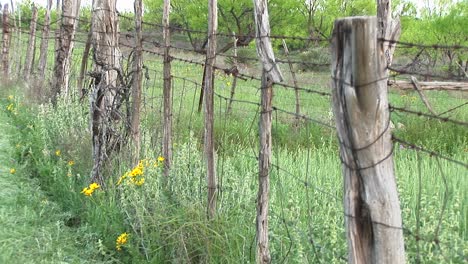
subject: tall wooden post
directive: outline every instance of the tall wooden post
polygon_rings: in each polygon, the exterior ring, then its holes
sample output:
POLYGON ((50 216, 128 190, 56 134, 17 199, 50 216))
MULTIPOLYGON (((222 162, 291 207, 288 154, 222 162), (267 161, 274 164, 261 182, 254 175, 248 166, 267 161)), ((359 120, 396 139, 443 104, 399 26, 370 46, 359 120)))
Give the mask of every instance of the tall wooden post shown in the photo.
POLYGON ((11 0, 11 8, 12 12, 11 13, 16 15, 17 13, 18 19, 14 19, 15 28, 16 36, 17 34, 16 40, 15 49, 15 58, 17 58, 13 61, 16 61, 15 70, 14 70, 17 75, 18 78, 20 78, 22 74, 21 72, 22 66, 22 46, 23 40, 21 26, 22 22, 21 13, 22 15, 21 8, 18 8, 15 13, 13 0, 11 0))
POLYGON ((387 89, 386 85, 386 59, 377 41, 377 19, 373 17, 354 17, 335 21, 332 48, 332 73, 333 105, 340 144, 340 148, 345 187, 344 200, 345 221, 349 254, 348 259, 349 263, 387 263, 397 264, 405 262, 402 223, 395 177, 394 173, 392 152, 393 148, 391 139, 387 89))
POLYGON ((3 25, 3 38, 2 55, 3 80, 8 80, 9 76, 9 58, 10 40, 11 36, 10 35, 10 30, 9 13, 8 4, 5 4, 3 8, 3 17, 2 21, 3 25))
POLYGON ((140 114, 142 91, 142 69, 143 65, 142 52, 142 0, 134 0, 135 28, 135 45, 133 67, 133 71, 132 98, 132 108, 131 131, 133 143, 133 161, 134 165, 137 165, 140 157, 141 142, 140 133, 140 114))
POLYGON ((32 14, 30 28, 30 32, 27 50, 26 53, 25 63, 23 75, 24 79, 27 80, 29 79, 32 70, 34 59, 33 61, 33 56, 35 47, 36 35, 36 27, 37 23, 38 11, 37 7, 33 4, 32 7, 32 14))
POLYGON ((217 0, 208 0, 208 39, 206 59, 205 90, 204 88, 205 95, 204 98, 204 123, 205 127, 204 138, 204 149, 207 166, 207 176, 208 198, 208 216, 211 220, 215 216, 216 208, 216 203, 217 185, 215 165, 214 134, 214 66, 216 58, 217 39, 216 37, 218 24, 217 9, 217 0))
POLYGON ((268 11, 267 0, 254 0, 254 9, 256 33, 256 45, 257 53, 262 63, 263 70, 262 73, 261 96, 261 110, 259 124, 259 148, 259 186, 257 200, 256 235, 257 243, 257 263, 270 263, 271 259, 269 249, 268 224, 268 211, 270 182, 269 181, 269 173, 271 165, 272 139, 271 140, 272 128, 272 116, 273 82, 279 82, 283 80, 282 74, 276 63, 271 41, 269 37, 270 33, 269 16, 268 11))
POLYGON ((164 51, 164 63, 163 67, 164 81, 163 87, 164 107, 163 137, 162 151, 165 158, 164 169, 164 176, 168 177, 169 175, 172 163, 172 127, 173 123, 172 104, 172 85, 171 68, 170 45, 170 21, 169 17, 170 13, 170 0, 164 0, 163 17, 162 23, 163 25, 164 51))
POLYGON ((58 41, 58 46, 56 50, 56 53, 54 69, 54 74, 52 86, 52 102, 56 104, 57 96, 63 91, 67 97, 69 93, 69 75, 71 63, 71 57, 73 50, 73 44, 75 32, 78 22, 78 17, 80 5, 80 0, 62 0, 62 13, 60 29, 60 35, 58 41))
POLYGON ((92 40, 94 65, 93 70, 94 84, 90 96, 92 127, 93 153, 93 167, 91 175, 91 180, 100 184, 104 184, 104 176, 102 173, 102 169, 112 152, 117 147, 118 139, 114 133, 117 129, 113 125, 118 122, 119 118, 118 108, 121 103, 121 99, 118 95, 122 93, 121 74, 121 53, 119 47, 119 31, 118 14, 116 8, 116 0, 93 0, 92 32, 93 36, 92 40))
POLYGON ((48 0, 47 8, 46 11, 44 19, 44 25, 42 35, 42 39, 40 47, 40 54, 39 59, 38 70, 37 74, 39 78, 37 79, 42 80, 44 79, 46 64, 47 66, 47 59, 49 42, 50 26, 50 17, 52 5, 52 0, 48 0))

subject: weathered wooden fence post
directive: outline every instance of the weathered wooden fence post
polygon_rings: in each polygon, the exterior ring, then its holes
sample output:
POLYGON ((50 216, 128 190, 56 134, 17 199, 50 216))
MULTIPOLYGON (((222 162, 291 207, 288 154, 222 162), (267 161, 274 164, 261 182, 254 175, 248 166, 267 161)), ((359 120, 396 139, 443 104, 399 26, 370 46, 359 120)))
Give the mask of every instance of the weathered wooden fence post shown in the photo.
POLYGON ((67 97, 69 94, 69 75, 71 64, 71 58, 73 50, 73 43, 76 29, 78 22, 78 17, 80 5, 80 0, 62 0, 62 12, 60 30, 60 34, 58 42, 58 46, 56 49, 56 53, 54 69, 54 75, 52 85, 52 101, 55 105, 58 95, 63 91, 67 97))
POLYGON ((9 13, 8 4, 5 4, 3 8, 3 21, 2 19, 3 27, 3 38, 2 55, 3 80, 8 80, 9 76, 9 57, 10 41, 11 37, 10 34, 10 30, 9 13))
POLYGON ((25 63, 23 75, 24 79, 27 80, 29 79, 32 69, 34 61, 33 56, 35 48, 36 36, 36 27, 37 23, 38 11, 37 7, 33 4, 32 7, 32 15, 30 25, 30 32, 28 45, 26 53, 25 63))
POLYGON ((120 32, 118 18, 118 14, 116 8, 116 0, 94 0, 92 10, 93 14, 92 19, 92 42, 94 59, 93 70, 90 74, 94 77, 92 89, 90 93, 91 116, 92 122, 93 158, 93 168, 91 174, 91 180, 100 184, 104 184, 104 176, 102 173, 102 168, 109 159, 111 154, 123 143, 119 141, 122 137, 118 133, 121 129, 116 126, 123 115, 119 112, 119 108, 123 103, 122 92, 123 86, 123 77, 121 71, 121 53, 119 47, 119 36, 120 32))
POLYGON ((41 83, 43 83, 44 78, 45 74, 45 70, 47 63, 47 59, 49 43, 50 25, 50 17, 52 5, 52 0, 48 0, 47 7, 44 19, 44 23, 42 35, 42 39, 40 47, 40 53, 37 74, 41 83))
POLYGON ((270 38, 270 30, 267 0, 254 0, 254 11, 256 34, 256 45, 257 53, 262 63, 261 102, 261 108, 259 124, 259 186, 257 200, 256 232, 257 246, 257 256, 256 254, 257 263, 271 263, 271 258, 269 248, 268 225, 268 211, 270 182, 269 181, 269 175, 271 164, 272 142, 272 116, 273 82, 281 82, 283 78, 276 62, 270 38))
POLYGON ((131 132, 133 143, 133 161, 134 165, 137 165, 140 158, 141 141, 140 126, 140 114, 142 91, 142 69, 143 65, 142 50, 142 5, 142 0, 134 0, 135 30, 135 45, 133 63, 133 73, 132 96, 131 132))
POLYGON ((205 90, 204 88, 205 95, 204 99, 204 124, 205 128, 204 139, 204 149, 207 166, 207 176, 208 198, 208 216, 210 219, 214 218, 216 211, 216 201, 217 187, 214 142, 214 75, 217 46, 217 26, 218 28, 217 0, 208 0, 208 39, 206 59, 205 90))
POLYGON ((164 176, 168 177, 169 175, 172 163, 172 133, 173 116, 172 112, 173 108, 172 103, 172 83, 171 68, 170 45, 170 0, 164 0, 163 17, 162 23, 163 25, 164 51, 164 63, 163 67, 164 81, 163 87, 164 107, 163 141, 162 150, 165 159, 164 168, 164 176))
POLYGON ((388 263, 397 264, 405 262, 402 222, 392 158, 393 149, 390 130, 390 117, 387 90, 387 63, 382 47, 383 43, 377 41, 377 19, 373 17, 354 17, 335 21, 332 46, 332 81, 333 105, 340 144, 340 149, 345 188, 344 201, 345 221, 349 254, 348 263, 388 263))
POLYGON ((15 70, 14 70, 18 78, 20 78, 22 73, 21 71, 22 67, 23 44, 22 29, 21 30, 22 25, 21 8, 17 8, 16 13, 13 5, 13 1, 11 1, 12 6, 11 8, 15 23, 16 40, 15 49, 15 58, 14 63, 16 60, 15 70), (17 14, 17 18, 16 20, 16 16, 17 14))

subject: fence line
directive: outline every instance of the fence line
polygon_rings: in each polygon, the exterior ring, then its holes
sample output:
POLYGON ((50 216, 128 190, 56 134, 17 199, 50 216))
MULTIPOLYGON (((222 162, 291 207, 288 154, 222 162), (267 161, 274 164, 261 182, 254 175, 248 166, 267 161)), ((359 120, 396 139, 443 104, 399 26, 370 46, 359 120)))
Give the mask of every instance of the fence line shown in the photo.
MULTIPOLYGON (((196 98, 202 86, 200 82, 187 77, 172 74, 171 78, 175 87, 174 92, 181 96, 179 106, 176 112, 178 123, 182 118, 183 112, 186 101, 190 101, 188 104, 190 111, 190 118, 189 129, 194 129, 194 124, 197 120, 192 120, 196 103, 196 98), (178 87, 176 81, 183 82, 182 87, 178 87), (184 96, 190 98, 184 100, 184 96)), ((309 181, 310 149, 307 150, 307 171, 304 179, 297 173, 291 171, 287 168, 282 166, 280 158, 276 158, 276 162, 272 162, 272 171, 276 171, 276 176, 283 174, 289 176, 293 180, 303 185, 308 196, 310 189, 323 194, 332 199, 337 203, 341 201, 341 196, 335 193, 327 191, 327 186, 317 186, 317 183, 309 181)), ((419 223, 415 231, 403 226, 393 226, 377 221, 371 221, 371 223, 382 226, 386 228, 402 230, 404 234, 412 237, 418 244, 422 241, 450 247, 450 242, 446 242, 440 241, 440 237, 442 217, 446 214, 446 198, 444 198, 443 206, 439 212, 436 231, 431 235, 422 236, 419 223)), ((144 90, 146 91, 143 103, 143 108, 148 112, 159 107, 159 113, 162 112, 161 96, 153 94, 162 86, 156 81, 162 74, 159 68, 149 64, 145 64, 148 76, 144 90), (154 73, 154 77, 149 78, 149 72, 154 73), (153 86, 150 85, 150 81, 153 81, 153 86)), ((309 124, 314 124, 322 128, 334 131, 336 127, 318 118, 310 116, 309 114, 298 114, 273 103, 272 108, 274 115, 273 129, 278 128, 283 124, 278 114, 288 117, 302 119, 305 123, 298 129, 305 129, 307 134, 311 134, 309 124)), ((468 163, 446 156, 441 153, 435 151, 429 150, 425 147, 413 142, 408 142, 398 136, 393 135, 391 138, 394 148, 398 148, 401 144, 407 149, 420 153, 420 152, 428 154, 430 158, 435 158, 440 172, 440 177, 447 178, 442 167, 441 167, 439 159, 445 160, 451 164, 459 165, 468 170, 468 163)), ((466 102, 445 111, 437 116, 414 110, 407 109, 402 107, 390 105, 389 110, 398 112, 400 115, 421 116, 430 120, 436 120, 446 123, 450 123, 461 126, 467 126, 468 122, 442 117, 441 116, 459 109, 468 104, 466 102)), ((252 101, 240 98, 236 98, 232 99, 228 96, 224 95, 222 91, 216 90, 214 94, 220 101, 228 102, 230 99, 240 107, 248 109, 249 107, 257 109, 256 114, 249 117, 254 125, 258 117, 258 108, 262 105, 257 101, 252 101)), ((318 95, 328 101, 332 93, 310 88, 304 86, 302 87, 281 83, 274 83, 274 87, 283 87, 285 95, 288 91, 298 91, 307 94, 318 95)), ((391 41, 399 46, 432 49, 458 49, 463 50, 468 48, 460 45, 447 46, 443 45, 424 45, 422 44, 391 41)), ((313 241, 313 247, 315 251, 314 256, 320 260, 320 254, 324 251, 329 252, 336 257, 342 260, 346 259, 332 247, 321 247, 319 242, 315 241, 316 236, 311 234, 309 239, 313 241)), ((246 155, 244 152, 233 149, 225 149, 223 145, 219 147, 223 153, 229 151, 234 156, 250 160, 252 162, 257 162, 258 158, 254 150, 254 155, 246 155)), ((171 60, 181 62, 188 65, 199 66, 205 66, 205 62, 200 62, 193 59, 171 55, 171 60)), ((239 72, 234 75, 245 82, 252 81, 260 82, 262 78, 254 74, 248 74, 239 72)), ((219 111, 217 117, 224 117, 224 122, 222 131, 225 133, 227 129, 226 107, 222 107, 223 103, 218 103, 219 111)), ((273 39, 286 39, 308 41, 317 39, 292 36, 267 36, 273 39)), ((214 66, 215 70, 227 76, 232 76, 231 68, 219 66, 214 66)), ((325 64, 302 61, 296 61, 292 60, 291 63, 313 66, 329 66, 330 64, 325 64)), ((157 56, 159 59, 165 55, 160 52, 143 48, 143 52, 149 56, 157 56)), ((289 226, 284 223, 292 219, 287 219, 283 212, 287 207, 285 204, 281 204, 281 219, 286 230, 289 226)), ((343 222, 347 218, 355 219, 358 216, 347 213, 339 208, 338 212, 343 218, 343 222)), ((207 32, 174 27, 170 28, 182 32, 206 34, 207 32)), ((222 193, 229 193, 229 189, 221 183, 219 187, 220 196, 219 200, 223 199, 222 193)), ((171 48, 193 53, 197 53, 194 49, 179 47, 171 44, 171 48)), ((416 74, 416 72, 404 71, 392 67, 388 67, 389 70, 406 74, 416 74)), ((276 194, 280 196, 291 196, 291 194, 281 189, 276 194)), ((254 61, 258 61, 258 58, 241 56, 237 56, 237 58, 254 61)), ((142 21, 144 25, 156 27, 162 27, 162 25, 142 21)), ((134 45, 130 45, 122 43, 119 46, 131 50, 135 48, 134 45)), ((224 161, 217 170, 223 171, 227 169, 224 161)), ((224 54, 216 54, 220 56, 234 59, 234 55, 224 54)), ((312 209, 308 208, 307 218, 311 221, 312 209)), ((232 37, 232 34, 217 33, 218 36, 228 37, 232 37)), ((360 86, 372 84, 382 81, 382 79, 378 79, 360 86)), ((290 243, 290 248, 293 244, 293 238, 287 231, 290 243)), ((246 133, 250 134, 254 132, 252 124, 246 133)), ((141 44, 155 44, 151 41, 143 40, 141 44)), ((87 42, 75 38, 75 42, 84 44, 87 42)), ((276 62, 285 63, 290 62, 279 58, 276 62)), ((419 247, 417 254, 419 258, 423 253, 419 247)), ((122 54, 121 59, 128 60, 128 56, 122 54)), ((162 60, 154 60, 151 62, 162 64, 162 60)), ((442 79, 447 77, 435 75, 430 75, 430 77, 439 77, 442 79)), ((285 254, 284 258, 288 258, 290 249, 285 254)), ((22 33, 29 33, 29 31, 20 29, 22 33)), ((319 39, 319 41, 328 42, 328 39, 319 39)), ((417 200, 420 205, 422 199, 420 196, 417 200)), ((445 182, 444 189, 447 189, 447 185, 446 180, 442 180, 445 182)), ((202 190, 200 183, 199 192, 201 196, 202 190)), ((73 18, 85 23, 90 21, 81 20, 73 18)), ((37 35, 35 39, 41 39, 41 36, 37 35)), ((12 34, 12 39, 19 38, 12 34)), ((81 34, 85 34, 88 32, 76 32, 81 34)), ((226 159, 226 157, 218 157, 218 159, 226 159)), ((309 197, 307 202, 315 198, 309 197)), ((47 67, 49 72, 54 69, 47 67)), ((276 157, 279 157, 279 153, 275 152, 276 157)), ((363 170, 365 167, 361 167, 357 170, 363 170)), ((463 253, 456 252, 462 257, 463 253)), ((421 191, 422 185, 417 188, 421 191)), ((54 23, 60 22, 58 18, 54 23)), ((144 60, 150 62, 148 57, 144 60)), ((383 157, 382 162, 388 158, 383 157)), ((33 72, 37 67, 32 67, 33 72)), ((312 227, 312 222, 307 224, 312 227)), ((118 15, 123 18, 127 18, 122 15, 118 15)), ((148 132, 144 136, 149 137, 148 132)), ((253 150, 255 144, 251 144, 253 150)), ((369 167, 373 167, 377 164, 373 164, 369 167)), ((17 64, 22 62, 14 61, 17 64)), ((310 137, 307 142, 310 144, 310 137)), ((280 90, 275 90, 275 92, 280 92, 280 90)), ((274 148, 274 152, 279 150, 274 148)), ((422 177, 420 172, 418 177, 422 177)), ((390 129, 389 126, 384 130, 390 129)), ((89 76, 87 81, 90 82, 89 76)), ((52 37, 48 39, 56 39, 52 37)), ((129 76, 133 73, 129 72, 129 76)), ((201 177, 203 173, 199 173, 201 177)))

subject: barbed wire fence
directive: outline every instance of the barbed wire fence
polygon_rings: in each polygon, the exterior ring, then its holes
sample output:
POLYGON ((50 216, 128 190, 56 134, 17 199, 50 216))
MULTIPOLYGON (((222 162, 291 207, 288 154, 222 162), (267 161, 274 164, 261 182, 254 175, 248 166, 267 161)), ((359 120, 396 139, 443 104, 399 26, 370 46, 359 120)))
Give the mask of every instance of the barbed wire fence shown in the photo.
MULTIPOLYGON (((322 71, 301 72, 297 70, 300 66, 322 68, 329 68, 333 62, 303 61, 282 55, 276 61, 290 74, 285 83, 274 83, 273 116, 273 141, 271 209, 270 213, 272 246, 277 255, 272 256, 278 263, 301 257, 312 263, 347 262, 344 222, 357 217, 343 209, 343 183, 340 166, 344 164, 353 170, 353 165, 345 163, 336 150, 329 157, 322 157, 320 148, 326 145, 337 146, 335 121, 331 105, 332 94, 324 81, 336 77, 322 71), (290 141, 297 146, 296 150, 287 150, 290 141), (295 83, 290 76, 295 74, 299 76, 295 83), (325 216, 334 222, 322 223, 325 216), (332 167, 320 168, 329 165, 334 162, 332 167), (297 111, 297 101, 301 110, 297 111)), ((438 88, 449 92, 431 92, 432 103, 451 97, 457 103, 444 108, 437 107, 438 116, 428 112, 426 108, 416 104, 417 98, 401 106, 398 99, 409 92, 402 90, 390 91, 396 95, 395 103, 390 99, 388 124, 382 132, 392 132, 391 141, 393 145, 390 155, 396 155, 397 181, 401 192, 410 193, 406 188, 413 188, 412 197, 401 199, 402 208, 415 208, 402 211, 403 226, 391 226, 382 222, 371 222, 385 229, 401 230, 404 235, 408 259, 415 263, 424 263, 427 257, 448 262, 467 262, 466 220, 462 220, 466 205, 456 206, 448 203, 463 203, 464 198, 457 197, 454 187, 460 187, 458 196, 466 192, 466 185, 456 186, 457 179, 466 180, 468 165, 467 155, 454 155, 405 138, 404 128, 398 128, 398 121, 409 119, 464 129, 468 126, 468 121, 457 118, 466 116, 466 81, 449 88, 440 82, 438 88), (417 178, 416 186, 404 186, 399 180, 400 168, 398 162, 405 158, 409 159, 405 164, 417 178), (447 222, 449 218, 461 221, 455 229, 447 222), (431 205, 430 196, 442 197, 431 205), (434 190, 431 180, 442 185, 434 190), (436 210, 428 212, 424 208, 425 204, 436 210)), ((255 191, 258 160, 257 124, 260 113, 260 91, 261 73, 256 67, 257 57, 226 52, 217 54, 219 59, 215 67, 215 107, 218 184, 218 211, 228 213, 240 204, 245 204, 244 210, 250 218, 255 211, 255 191), (231 178, 240 169, 244 177, 231 178), (243 61, 245 65, 233 65, 232 60, 243 61)), ((171 27, 171 31, 184 41, 174 41, 171 46, 174 123, 174 164, 186 164, 193 177, 198 179, 196 198, 203 204, 207 188, 204 183, 205 171, 199 145, 202 141, 203 117, 197 110, 200 106, 203 86, 202 77, 205 64, 204 53, 188 45, 188 34, 207 36, 208 32, 179 27, 171 27), (188 162, 182 152, 188 150, 188 162)), ((145 153, 160 151, 162 143, 163 95, 162 91, 163 73, 162 25, 143 21, 144 85, 142 110, 142 139, 145 153)), ((29 29, 20 27, 12 30, 11 39, 17 52, 10 54, 10 78, 20 77, 23 69, 29 29)), ((74 38, 75 48, 71 61, 70 87, 76 87, 73 100, 78 100, 82 88, 72 84, 78 77, 82 51, 88 32, 78 29, 74 38)), ((426 79, 445 80, 454 79, 449 76, 414 70, 415 60, 406 65, 395 65, 388 68, 392 79, 402 81, 411 76, 422 76, 426 79)), ((134 47, 133 32, 121 33, 120 42, 122 65, 128 67, 134 47)), ((397 48, 426 50, 453 49, 468 52, 467 46, 428 45, 395 41, 397 48)), ((271 39, 289 41, 313 41, 326 46, 332 40, 292 36, 267 36, 271 39)), ((180 196, 193 194, 193 190, 187 191, 192 181, 174 178, 173 183, 180 196)), ((51 80, 53 68, 50 60, 43 80, 51 80)), ((217 33, 221 37, 232 39, 232 33, 217 33)), ((49 44, 49 58, 53 58, 53 44, 49 44)), ((22 24, 12 16, 9 24, 22 24)), ((90 21, 78 19, 81 25, 90 25, 90 21)), ((133 21, 132 17, 119 15, 120 19, 133 21)), ((38 45, 43 36, 38 33, 35 38, 38 45)), ((93 81, 87 75, 87 87, 93 81)), ((50 23, 58 26, 60 18, 50 23)), ((38 22, 38 32, 45 26, 38 22)), ((131 69, 124 72, 131 79, 131 69)), ((248 240, 255 240, 254 231, 248 240)), ((354 167, 359 171, 368 167, 354 167)), ((32 66, 32 77, 37 68, 32 66)), ((251 254, 247 261, 255 260, 251 254)), ((181 169, 174 166, 174 173, 181 169)), ((46 99, 46 93, 40 94, 46 99)), ((254 252, 251 245, 250 254, 254 252)))

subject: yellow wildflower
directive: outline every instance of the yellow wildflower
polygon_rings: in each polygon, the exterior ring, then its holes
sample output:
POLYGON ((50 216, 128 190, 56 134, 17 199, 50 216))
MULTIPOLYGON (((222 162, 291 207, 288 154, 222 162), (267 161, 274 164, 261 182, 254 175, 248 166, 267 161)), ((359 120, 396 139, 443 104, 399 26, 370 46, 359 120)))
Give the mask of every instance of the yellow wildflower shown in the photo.
POLYGON ((15 168, 11 168, 10 170, 10 174, 15 174, 16 173, 16 169, 15 168))
POLYGON ((60 150, 56 150, 55 153, 56 156, 60 156, 61 155, 61 151, 60 150))
POLYGON ((86 187, 80 192, 82 193, 86 196, 91 196, 94 191, 94 190, 87 187, 86 187))
POLYGON ((120 234, 116 240, 116 248, 119 252, 120 251, 122 246, 126 244, 128 240, 128 235, 125 231, 125 233, 120 234))
POLYGON ((95 190, 101 187, 100 186, 99 184, 94 182, 95 183, 91 183, 89 186, 90 189, 95 190))
POLYGON ((89 186, 84 188, 81 192, 82 193, 86 196, 91 196, 96 189, 100 188, 100 185, 97 183, 91 183, 89 186))
POLYGON ((162 162, 166 159, 162 156, 160 156, 156 159, 160 162, 162 162))
POLYGON ((72 166, 76 163, 72 160, 68 161, 68 166, 72 166))
POLYGON ((145 180, 145 178, 141 178, 140 180, 134 180, 135 185, 140 186, 144 184, 145 180))
POLYGON ((14 105, 15 104, 11 103, 7 106, 7 110, 11 112, 14 110, 14 105))

